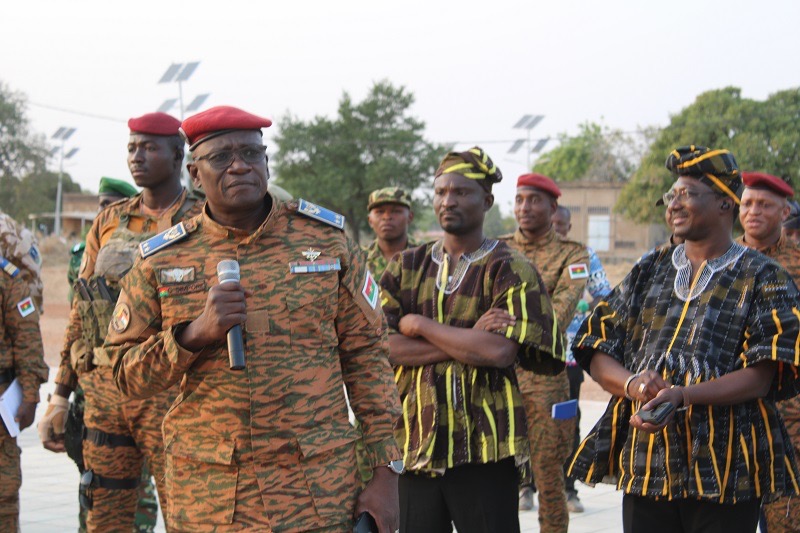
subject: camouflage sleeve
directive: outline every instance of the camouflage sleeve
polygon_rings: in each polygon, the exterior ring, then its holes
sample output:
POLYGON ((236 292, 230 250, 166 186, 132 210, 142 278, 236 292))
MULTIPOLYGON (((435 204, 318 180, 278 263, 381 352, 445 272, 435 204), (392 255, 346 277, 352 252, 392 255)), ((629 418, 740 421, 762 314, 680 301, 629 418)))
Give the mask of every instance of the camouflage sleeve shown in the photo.
POLYGON ((7 259, 20 269, 20 276, 29 287, 30 293, 33 298, 39 312, 42 313, 43 297, 43 285, 41 277, 41 257, 37 241, 33 233, 23 225, 17 223, 12 217, 0 212, 0 255, 7 259))
POLYGON ((4 295, 3 310, 5 317, 5 329, 13 350, 13 358, 16 377, 22 389, 23 401, 28 402, 39 403, 39 386, 48 380, 48 368, 44 361, 44 356, 42 340, 39 324, 39 314, 31 294, 28 284, 20 277, 11 279, 8 293, 4 295))
POLYGON ((399 396, 388 360, 388 346, 385 319, 380 307, 379 287, 367 267, 363 253, 348 238, 346 268, 342 273, 336 322, 343 376, 352 408, 363 429, 364 441, 370 466, 375 467, 401 457, 394 438, 393 427, 400 414, 399 396))
POLYGON ((589 273, 589 257, 586 247, 575 247, 573 252, 566 257, 563 268, 551 297, 552 304, 558 321, 558 326, 561 331, 565 330, 574 315, 578 303, 585 288, 589 273), (574 265, 582 265, 585 269, 585 275, 579 276, 569 269, 574 265))
POLYGON ((120 391, 127 396, 134 398, 146 398, 169 388, 180 380, 201 352, 191 352, 179 346, 175 339, 175 331, 185 324, 179 324, 162 331, 161 310, 155 274, 145 261, 138 261, 121 281, 121 292, 114 311, 104 346, 114 367, 114 377, 120 391))
POLYGON ((497 270, 492 274, 495 281, 492 292, 492 308, 501 308, 517 318, 515 325, 507 328, 505 336, 519 343, 521 348, 518 354, 519 363, 524 368, 538 373, 551 374, 557 373, 564 368, 565 354, 563 336, 557 326, 555 313, 540 276, 531 263, 521 255, 500 262, 497 270))

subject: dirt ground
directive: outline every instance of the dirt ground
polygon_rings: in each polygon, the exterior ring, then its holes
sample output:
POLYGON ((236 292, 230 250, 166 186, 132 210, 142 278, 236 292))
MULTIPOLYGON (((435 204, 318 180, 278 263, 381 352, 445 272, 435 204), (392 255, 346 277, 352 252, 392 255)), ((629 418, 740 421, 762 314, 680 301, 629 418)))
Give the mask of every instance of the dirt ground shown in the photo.
MULTIPOLYGON (((68 320, 69 311, 67 273, 69 251, 69 246, 62 243, 44 243, 42 247, 45 260, 43 271, 44 295, 44 313, 41 318, 41 327, 45 351, 45 358, 49 366, 57 367, 60 358, 59 354, 68 320)), ((607 401, 611 396, 587 375, 581 390, 581 399, 607 401)), ((630 269, 631 265, 618 264, 606 266, 606 271, 612 286, 620 282, 630 269)))

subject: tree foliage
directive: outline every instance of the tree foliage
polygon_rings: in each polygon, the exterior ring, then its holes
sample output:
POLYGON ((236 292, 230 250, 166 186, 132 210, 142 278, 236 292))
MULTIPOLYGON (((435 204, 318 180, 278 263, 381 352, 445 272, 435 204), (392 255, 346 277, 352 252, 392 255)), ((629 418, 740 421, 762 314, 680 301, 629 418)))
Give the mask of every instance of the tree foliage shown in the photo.
MULTIPOLYGON (((33 172, 19 180, 12 177, 6 177, 0 178, 0 186, 3 192, 0 196, 0 209, 21 222, 27 222, 27 216, 32 213, 53 213, 55 209, 57 191, 58 173, 44 170, 33 172)), ((71 177, 65 173, 62 182, 62 193, 81 192, 80 185, 72 181, 71 177)))
POLYGON ((486 214, 483 226, 483 230, 486 237, 495 238, 505 234, 511 233, 515 230, 517 225, 516 220, 513 215, 508 216, 504 216, 496 203, 486 214))
POLYGON ((641 156, 642 148, 641 140, 626 134, 619 130, 613 130, 592 122, 587 122, 580 125, 579 134, 572 136, 563 133, 558 136, 559 145, 543 154, 533 166, 533 171, 552 177, 555 181, 586 181, 623 182, 628 180, 641 156))
POLYGON ((392 86, 388 81, 374 83, 364 101, 356 102, 346 93, 341 97, 336 118, 317 117, 307 122, 288 115, 279 121, 278 146, 276 161, 277 182, 296 197, 302 197, 344 214, 357 241, 362 230, 368 228, 366 208, 370 191, 389 186, 399 186, 411 191, 429 185, 435 168, 446 149, 423 139, 425 123, 411 115, 410 110, 415 98, 405 88, 392 86))
POLYGON ((650 147, 630 182, 623 188, 617 207, 618 211, 639 222, 663 222, 663 210, 653 208, 656 200, 671 187, 674 180, 663 165, 668 155, 676 147, 694 144, 716 149, 723 148, 732 150, 741 170, 757 170, 784 177, 795 183, 800 172, 800 90, 796 88, 781 91, 771 95, 764 101, 742 98, 740 89, 733 86, 700 94, 693 103, 672 117, 669 125, 661 130, 650 147))

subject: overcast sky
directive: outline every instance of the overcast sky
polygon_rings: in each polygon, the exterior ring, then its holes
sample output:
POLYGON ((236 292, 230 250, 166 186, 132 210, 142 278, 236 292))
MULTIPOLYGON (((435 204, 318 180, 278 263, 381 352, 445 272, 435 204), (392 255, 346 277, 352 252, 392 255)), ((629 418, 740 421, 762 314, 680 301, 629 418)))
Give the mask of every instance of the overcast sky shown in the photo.
MULTIPOLYGON (((204 106, 233 105, 277 120, 289 112, 303 119, 334 114, 343 90, 360 100, 374 81, 384 79, 406 86, 417 98, 411 112, 426 122, 426 137, 440 143, 458 142, 461 149, 480 143, 501 169, 506 179, 494 189, 501 206, 508 212, 517 176, 525 171, 525 153, 507 154, 512 141, 525 133, 511 128, 523 114, 543 114, 546 118, 531 132, 534 139, 575 131, 586 119, 630 131, 646 125, 666 125, 671 114, 690 104, 699 92, 731 85, 741 87, 745 97, 761 99, 778 90, 800 86, 800 4, 797 0, 652 2, 637 0, 576 1, 502 0, 444 2, 414 0, 387 2, 358 0, 320 1, 173 0, 124 2, 90 0, 29 0, 5 3, 0 34, 0 80, 29 97, 28 115, 35 130, 50 136, 60 125, 78 128, 66 146, 81 149, 64 167, 84 188, 95 191, 101 175, 131 180, 126 164, 127 118, 155 110, 165 99, 178 97, 178 85, 156 83, 171 63, 202 62, 183 89, 186 105, 197 94, 212 93, 204 106)), ((267 145, 275 132, 265 130, 267 145)))

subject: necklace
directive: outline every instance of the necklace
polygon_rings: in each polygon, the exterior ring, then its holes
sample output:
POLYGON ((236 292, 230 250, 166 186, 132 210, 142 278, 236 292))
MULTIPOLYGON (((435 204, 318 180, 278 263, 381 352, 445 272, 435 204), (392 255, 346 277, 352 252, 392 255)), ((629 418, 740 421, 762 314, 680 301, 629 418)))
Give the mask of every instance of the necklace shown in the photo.
POLYGON ((141 208, 143 213, 148 213, 155 215, 157 217, 166 212, 173 207, 182 196, 184 192, 184 188, 182 185, 177 195, 168 206, 160 209, 155 209, 149 208, 145 205, 143 199, 142 201, 141 208))

